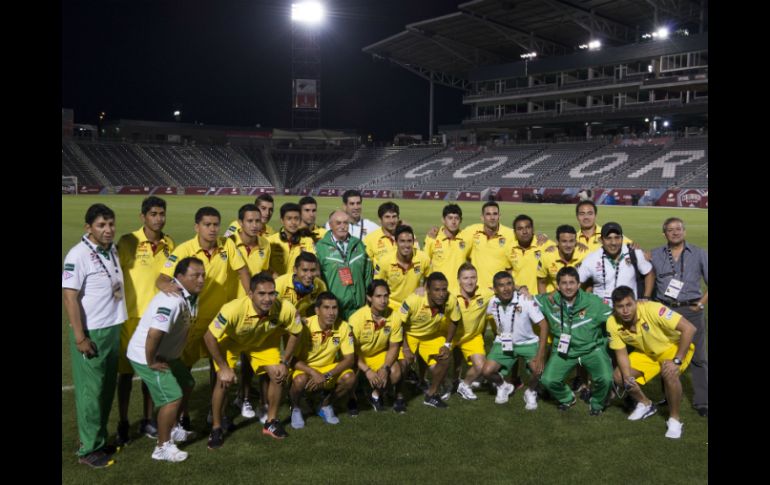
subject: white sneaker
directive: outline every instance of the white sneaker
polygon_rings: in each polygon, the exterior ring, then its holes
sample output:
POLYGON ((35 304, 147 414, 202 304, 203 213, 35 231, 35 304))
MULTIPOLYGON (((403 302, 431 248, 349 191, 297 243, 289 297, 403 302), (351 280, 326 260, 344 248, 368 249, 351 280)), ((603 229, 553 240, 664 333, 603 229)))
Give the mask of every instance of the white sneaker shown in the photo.
POLYGON ((174 462, 181 462, 188 458, 188 453, 180 450, 179 450, 172 440, 164 443, 160 446, 156 446, 152 454, 152 458, 156 460, 174 462))
POLYGON ((653 415, 658 411, 654 403, 650 402, 651 403, 646 405, 640 401, 636 406, 633 412, 629 415, 627 419, 633 421, 645 419, 653 415))
POLYGON ((446 401, 450 399, 452 394, 452 392, 451 387, 450 389, 443 393, 440 397, 442 401, 446 401))
POLYGON ((171 441, 175 443, 181 443, 190 440, 194 438, 196 434, 194 431, 188 431, 186 430, 178 424, 171 430, 171 441))
POLYGON ((527 388, 524 392, 525 410, 536 410, 538 406, 537 398, 538 396, 536 391, 527 388))
POLYGON ((481 388, 482 385, 481 382, 477 381, 473 381, 470 385, 471 389, 475 390, 481 388))
POLYGON ((504 381, 501 385, 497 386, 497 393, 495 399, 495 403, 500 404, 504 404, 508 402, 510 394, 514 392, 515 388, 512 384, 504 381))
POLYGON ((245 399, 242 403, 241 410, 241 416, 247 419, 251 419, 255 417, 256 413, 251 404, 250 401, 245 399))
POLYGON ((472 390, 471 386, 467 385, 465 382, 461 381, 458 386, 457 393, 462 397, 467 400, 477 400, 478 398, 476 394, 472 390))
POLYGON ((264 425, 267 421, 267 415, 268 417, 267 408, 266 404, 265 406, 259 405, 256 411, 258 414, 260 423, 264 425))
POLYGON ((679 439, 682 433, 683 423, 673 418, 669 418, 667 421, 667 432, 665 433, 665 437, 675 439, 679 439))

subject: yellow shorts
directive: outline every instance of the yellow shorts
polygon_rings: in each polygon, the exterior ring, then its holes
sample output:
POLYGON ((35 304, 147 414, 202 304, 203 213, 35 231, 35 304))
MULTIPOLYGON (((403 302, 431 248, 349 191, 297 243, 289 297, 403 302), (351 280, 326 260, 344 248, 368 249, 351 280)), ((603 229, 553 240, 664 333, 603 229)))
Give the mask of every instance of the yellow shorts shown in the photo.
POLYGON ((443 346, 446 341, 446 337, 439 332, 433 336, 421 337, 415 337, 407 334, 405 337, 413 354, 420 355, 425 362, 430 366, 434 365, 437 361, 436 359, 442 346, 443 346))
POLYGON ((134 370, 126 356, 128 345, 138 325, 140 318, 130 317, 123 324, 120 331, 120 350, 118 366, 118 374, 134 374, 134 370))
MULTIPOLYGON (((350 369, 345 369, 339 376, 335 376, 324 384, 324 388, 328 390, 335 388, 338 381, 341 377, 348 373, 352 374, 354 372, 350 369)), ((309 366, 313 369, 317 371, 322 374, 330 371, 336 367, 338 363, 333 363, 328 365, 316 367, 317 366, 309 366)), ((306 373, 304 371, 297 369, 292 374, 292 379, 296 378, 298 375, 306 373)))
POLYGON ((464 342, 453 341, 453 346, 460 349, 466 361, 469 365, 472 364, 470 357, 475 354, 480 354, 484 357, 486 354, 484 344, 483 336, 479 334, 464 342))
MULTIPOLYGON (((676 355, 678 349, 678 345, 672 345, 669 349, 662 353, 656 360, 643 353, 635 351, 629 353, 630 367, 644 374, 636 379, 639 385, 644 385, 660 373, 661 369, 661 363, 666 360, 672 360, 676 355)), ((687 369, 694 353, 694 344, 691 344, 679 370, 680 375, 687 369)))
MULTIPOLYGON (((265 366, 275 366, 280 364, 281 360, 280 350, 278 346, 273 346, 265 345, 258 348, 243 346, 231 339, 226 337, 218 342, 219 347, 221 351, 225 356, 228 365, 232 368, 239 362, 241 353, 245 353, 249 358, 251 367, 257 375, 262 374, 266 372, 265 366)), ((215 371, 219 370, 218 365, 214 362, 215 371)))

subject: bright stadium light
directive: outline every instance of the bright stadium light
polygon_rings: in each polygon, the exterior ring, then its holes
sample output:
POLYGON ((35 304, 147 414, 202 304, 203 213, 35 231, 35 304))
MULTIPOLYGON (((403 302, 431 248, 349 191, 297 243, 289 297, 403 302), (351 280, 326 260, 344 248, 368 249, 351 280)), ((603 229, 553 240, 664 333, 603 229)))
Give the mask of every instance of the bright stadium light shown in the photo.
POLYGON ((325 14, 323 5, 316 1, 304 1, 297 3, 293 3, 291 7, 291 17, 292 21, 313 25, 317 25, 322 22, 325 14))
POLYGON ((597 40, 593 40, 595 41, 590 41, 588 44, 588 49, 591 50, 596 50, 600 48, 601 46, 601 42, 597 40))
POLYGON ((669 30, 665 27, 660 27, 656 32, 656 37, 659 39, 664 39, 668 38, 669 34, 669 30))
POLYGON ((520 57, 521 58, 526 60, 530 60, 537 57, 537 53, 535 52, 528 52, 530 53, 521 54, 520 57))
POLYGON ((668 127, 669 125, 669 121, 665 120, 667 121, 663 121, 663 127, 668 127))

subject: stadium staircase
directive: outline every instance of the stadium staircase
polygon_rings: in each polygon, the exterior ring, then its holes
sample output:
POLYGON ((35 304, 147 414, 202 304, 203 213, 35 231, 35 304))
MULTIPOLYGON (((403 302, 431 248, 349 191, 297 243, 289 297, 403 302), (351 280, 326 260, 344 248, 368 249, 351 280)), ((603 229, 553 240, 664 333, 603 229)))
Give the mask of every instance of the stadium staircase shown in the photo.
POLYGON ((265 174, 270 182, 276 189, 283 188, 280 182, 280 177, 274 161, 268 147, 263 147, 261 151, 265 166, 266 170, 265 174))
POLYGON ((106 188, 108 193, 113 193, 112 185, 107 178, 85 154, 76 143, 68 141, 64 142, 69 148, 71 152, 75 155, 81 169, 83 169, 86 173, 90 173, 102 186, 106 188))
POLYGON ((152 168, 155 172, 168 186, 177 187, 178 193, 184 189, 180 188, 184 185, 177 180, 160 164, 154 159, 148 155, 146 151, 142 148, 140 144, 134 143, 128 145, 138 157, 145 162, 147 166, 152 168))

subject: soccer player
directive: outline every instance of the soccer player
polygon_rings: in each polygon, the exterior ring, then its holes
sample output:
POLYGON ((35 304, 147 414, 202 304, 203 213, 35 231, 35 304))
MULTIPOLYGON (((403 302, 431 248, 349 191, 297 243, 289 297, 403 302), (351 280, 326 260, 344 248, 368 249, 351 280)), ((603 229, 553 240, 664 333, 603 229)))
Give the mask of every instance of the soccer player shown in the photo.
MULTIPOLYGON (((585 245, 588 252, 589 253, 598 249, 602 246, 601 235, 602 226, 596 224, 596 217, 598 213, 598 209, 594 202, 590 200, 582 200, 576 206, 576 217, 580 227, 580 231, 577 236, 577 241, 578 247, 585 245)), ((624 237, 623 244, 633 243, 630 239, 624 237)), ((634 245, 633 249, 639 249, 638 245, 634 245)))
MULTIPOLYGON (((274 210, 274 199, 270 194, 264 193, 261 194, 255 199, 254 204, 258 207, 261 216, 262 228, 259 234, 261 236, 268 237, 276 232, 268 224, 272 217, 274 210)), ((224 237, 229 237, 236 233, 241 228, 239 220, 237 219, 231 222, 224 234, 224 237)))
POLYGON ((512 229, 500 224, 500 212, 499 205, 494 200, 483 203, 482 210, 482 223, 469 226, 462 231, 459 236, 462 240, 471 242, 471 249, 470 254, 471 262, 477 270, 479 286, 491 288, 494 274, 499 271, 510 270, 511 266, 506 243, 514 240, 515 236, 512 229))
POLYGON ((637 404, 635 409, 627 418, 633 421, 645 419, 657 412, 654 403, 644 395, 640 387, 660 373, 670 413, 665 437, 675 439, 681 438, 682 428, 679 413, 682 396, 680 376, 692 360, 695 348, 692 342, 697 328, 679 314, 657 302, 637 301, 633 290, 625 285, 615 289, 612 294, 613 314, 607 322, 607 330, 610 336, 609 348, 614 350, 618 365, 614 372, 615 385, 623 385, 637 404), (634 351, 629 354, 626 346, 634 347, 634 351))
POLYGON ((80 446, 78 451, 79 463, 96 468, 103 468, 113 464, 114 447, 107 445, 107 424, 115 392, 120 341, 120 327, 127 318, 123 274, 113 242, 115 235, 115 213, 104 204, 93 204, 85 213, 85 236, 66 254, 62 275, 62 296, 70 326, 69 340, 80 446))
POLYGON ((520 356, 524 358, 531 377, 528 387, 524 392, 525 409, 530 410, 538 409, 536 389, 544 368, 546 357, 546 347, 548 335, 548 326, 537 302, 523 296, 514 289, 514 279, 508 272, 498 272, 494 278, 494 295, 485 311, 495 319, 497 332, 493 346, 488 355, 483 371, 484 376, 496 385, 497 389, 495 403, 503 404, 508 402, 510 394, 516 389, 511 383, 503 381, 503 377, 509 373, 520 356), (535 333, 534 325, 538 325, 538 333, 535 333))
POLYGON ((569 266, 578 268, 580 264, 587 253, 586 249, 577 248, 576 231, 574 227, 570 225, 561 225, 556 229, 557 251, 542 251, 540 263, 537 272, 537 294, 555 291, 555 278, 558 271, 563 267, 569 266))
MULTIPOLYGON (((476 268, 471 263, 465 263, 458 269, 457 276, 460 292, 457 296, 457 301, 462 317, 462 323, 458 328, 454 338, 453 344, 455 356, 459 353, 470 366, 463 380, 459 382, 457 389, 458 394, 466 400, 476 400, 477 397, 473 391, 473 386, 476 380, 480 378, 486 361, 483 335, 486 329, 487 317, 487 307, 494 294, 490 288, 479 288, 476 268)), ((459 378, 462 359, 455 358, 456 374, 459 378)))
POLYGON ((205 283, 205 273, 203 261, 189 257, 178 261, 174 271, 174 281, 182 290, 182 294, 158 292, 149 303, 127 347, 127 357, 131 365, 148 388, 153 400, 159 408, 158 415, 157 445, 151 455, 154 460, 181 462, 188 458, 188 453, 178 449, 176 444, 193 438, 194 434, 175 424, 181 413, 181 402, 188 399, 195 383, 190 371, 180 360, 192 319, 197 310, 197 298, 205 283))
POLYGON ((271 247, 271 252, 269 266, 275 277, 291 272, 294 266, 294 261, 301 252, 315 253, 315 244, 311 237, 304 237, 299 233, 300 227, 300 205, 291 202, 281 205, 280 214, 282 225, 278 233, 272 235, 267 238, 271 247))
MULTIPOLYGON (((397 385, 401 378, 401 367, 396 365, 403 338, 403 333, 400 319, 397 309, 390 304, 389 295, 390 291, 386 281, 379 279, 374 279, 367 289, 367 306, 360 309, 350 317, 349 323, 354 335, 358 370, 362 372, 370 384, 372 391, 369 400, 375 412, 384 411, 384 397, 388 385, 397 385)), ((402 394, 397 392, 393 408, 396 413, 406 413, 406 404, 402 394)))
POLYGON ((317 201, 311 196, 305 196, 300 199, 299 204, 301 211, 301 228, 307 229, 312 235, 313 242, 316 242, 322 238, 327 231, 324 227, 316 225, 317 213, 317 201))
POLYGON ((277 417, 282 394, 282 387, 288 376, 293 353, 302 329, 302 324, 294 306, 290 302, 276 298, 274 279, 264 271, 252 277, 250 283, 250 296, 234 300, 225 304, 210 324, 203 338, 214 363, 217 377, 212 394, 212 429, 208 442, 208 449, 220 448, 225 440, 222 425, 222 409, 226 388, 235 382, 234 366, 241 352, 249 354, 253 373, 267 372, 270 380, 267 398, 268 404, 267 420, 262 433, 280 440, 288 436, 277 417), (282 358, 280 354, 281 335, 290 333, 282 358))
POLYGON ((355 383, 355 375, 351 369, 354 363, 354 337, 347 322, 340 318, 339 309, 336 297, 328 291, 320 294, 315 302, 315 315, 308 318, 307 323, 303 328, 300 344, 295 352, 296 361, 290 393, 292 405, 291 424, 294 429, 303 428, 305 424, 300 406, 300 400, 305 391, 322 393, 321 402, 317 414, 328 424, 338 424, 339 420, 334 411, 333 402, 340 398, 349 394, 355 383))
POLYGON ((293 273, 284 274, 275 280, 278 298, 290 301, 296 308, 303 320, 315 314, 315 308, 314 303, 320 294, 327 291, 326 285, 320 277, 316 276, 318 260, 315 254, 308 252, 301 252, 294 261, 293 273))
POLYGON ((558 410, 567 411, 576 401, 575 393, 564 382, 568 373, 577 365, 584 366, 593 378, 593 387, 590 399, 590 416, 597 416, 602 413, 612 380, 612 364, 608 353, 602 327, 612 312, 611 308, 603 303, 602 299, 581 289, 578 270, 571 267, 563 267, 557 274, 557 292, 534 296, 548 322, 553 341, 551 353, 541 378, 541 383, 559 403, 558 410))
MULTIPOLYGON (((398 205, 390 201, 380 204, 378 211, 378 215, 380 219, 381 227, 365 236, 363 240, 366 247, 367 254, 374 265, 377 265, 384 256, 395 252, 397 247, 395 230, 401 224, 400 217, 400 210, 398 205)), ((419 244, 415 242, 415 251, 419 250, 419 244)))
MULTIPOLYGON (((442 226, 437 229, 435 236, 432 236, 432 231, 425 237, 425 251, 431 262, 429 273, 436 272, 441 272, 446 275, 456 275, 460 267, 469 260, 472 246, 472 239, 464 237, 459 230, 462 222, 462 209, 456 204, 449 204, 442 210, 442 226)), ((459 294, 460 288, 457 280, 452 278, 449 284, 449 291, 453 294, 459 294)))
POLYGON ((544 242, 534 240, 534 224, 532 218, 524 214, 520 214, 513 221, 515 238, 507 242, 506 249, 513 277, 519 288, 526 287, 531 294, 536 294, 538 290, 537 277, 537 272, 543 252, 546 248, 556 245, 548 239, 544 242))
POLYGON ((406 337, 403 343, 403 358, 399 362, 403 374, 408 366, 415 362, 415 354, 419 355, 427 364, 432 372, 431 383, 423 401, 425 405, 440 408, 447 408, 437 391, 442 383, 449 367, 453 339, 462 317, 458 307, 456 298, 450 298, 447 279, 442 273, 434 272, 429 275, 426 281, 426 295, 411 294, 402 304, 400 310, 401 320, 406 337))
MULTIPOLYGON (((155 282, 171 252, 175 249, 175 243, 171 237, 163 232, 166 221, 166 201, 156 196, 149 196, 142 201, 140 215, 142 227, 132 233, 121 236, 117 247, 120 264, 124 274, 128 319, 121 328, 121 347, 118 368, 118 402, 119 418, 116 445, 121 446, 130 441, 129 430, 128 411, 134 370, 126 356, 129 341, 148 305, 157 291, 155 282)), ((157 438, 157 424, 153 418, 153 403, 146 384, 142 382, 141 386, 143 398, 143 417, 139 426, 139 433, 152 438, 157 438)))
POLYGON ((386 281, 392 292, 390 298, 394 303, 399 305, 418 288, 422 286, 430 264, 428 257, 422 251, 413 249, 415 240, 413 229, 407 225, 399 225, 395 230, 397 250, 384 255, 380 260, 379 264, 375 266, 374 276, 386 281))

